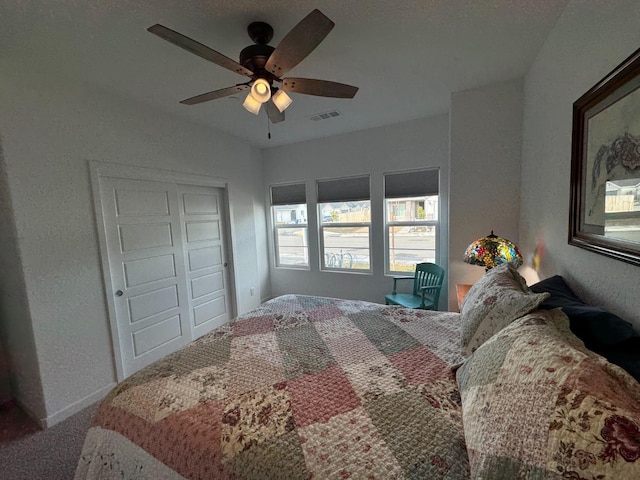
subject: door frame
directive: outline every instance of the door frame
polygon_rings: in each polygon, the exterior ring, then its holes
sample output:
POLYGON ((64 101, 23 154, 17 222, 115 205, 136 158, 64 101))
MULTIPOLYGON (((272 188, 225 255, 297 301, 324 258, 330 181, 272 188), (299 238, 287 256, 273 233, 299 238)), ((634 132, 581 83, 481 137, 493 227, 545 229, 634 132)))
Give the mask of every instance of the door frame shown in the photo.
POLYGON ((112 293, 114 289, 111 277, 106 234, 106 227, 102 207, 102 192, 100 178, 107 177, 209 187, 222 188, 222 206, 224 217, 224 224, 227 261, 228 265, 230 306, 230 317, 235 318, 237 314, 237 299, 236 292, 238 288, 235 272, 235 251, 232 241, 235 236, 229 183, 226 178, 191 174, 169 170, 98 161, 89 161, 89 166, 95 217, 95 223, 99 241, 99 248, 103 281, 103 292, 106 303, 109 320, 115 370, 118 382, 124 381, 124 366, 120 345, 115 303, 112 293))

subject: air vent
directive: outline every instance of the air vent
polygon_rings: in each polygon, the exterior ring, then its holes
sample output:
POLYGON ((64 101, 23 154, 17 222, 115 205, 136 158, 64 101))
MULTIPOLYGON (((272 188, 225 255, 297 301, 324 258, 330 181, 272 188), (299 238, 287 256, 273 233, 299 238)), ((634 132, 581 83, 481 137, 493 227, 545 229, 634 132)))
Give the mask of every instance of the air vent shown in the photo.
POLYGON ((320 113, 310 116, 310 120, 314 121, 318 121, 325 120, 340 116, 342 115, 339 111, 335 110, 327 112, 321 113, 320 113))

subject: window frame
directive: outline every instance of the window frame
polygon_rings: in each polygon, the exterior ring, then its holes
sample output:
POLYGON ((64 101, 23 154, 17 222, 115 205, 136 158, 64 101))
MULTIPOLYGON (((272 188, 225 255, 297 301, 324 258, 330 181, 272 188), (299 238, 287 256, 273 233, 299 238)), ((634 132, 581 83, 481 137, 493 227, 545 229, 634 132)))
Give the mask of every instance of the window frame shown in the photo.
POLYGON ((387 276, 408 275, 412 272, 391 269, 391 229, 395 227, 418 227, 422 226, 434 228, 434 263, 438 264, 440 261, 440 244, 441 200, 439 185, 439 177, 440 173, 438 168, 429 168, 417 170, 384 173, 383 176, 385 183, 383 190, 383 196, 384 214, 383 219, 384 229, 384 274, 387 276), (405 220, 395 221, 389 220, 389 201, 408 201, 412 200, 417 201, 421 199, 425 200, 429 197, 437 197, 436 220, 405 220), (414 185, 409 188, 406 196, 399 196, 397 184, 391 196, 387 196, 387 178, 396 175, 400 178, 405 175, 418 175, 420 174, 431 177, 427 183, 431 184, 423 191, 418 194, 416 190, 419 186, 414 185))
MULTIPOLYGON (((319 247, 320 271, 351 273, 370 274, 373 272, 372 266, 372 257, 371 253, 372 245, 372 225, 371 220, 368 222, 324 222, 322 219, 322 206, 334 202, 318 203, 319 225, 318 229, 319 233, 319 247), (334 267, 328 266, 326 261, 327 255, 325 252, 324 235, 324 228, 358 228, 367 227, 368 231, 368 252, 369 269, 334 267)), ((369 209, 371 212, 371 202, 369 199, 369 209)))
POLYGON ((372 211, 371 190, 371 174, 361 174, 363 175, 348 176, 332 179, 316 180, 316 203, 318 232, 319 268, 321 272, 360 274, 373 274, 372 237, 372 211), (368 231, 367 240, 368 261, 369 269, 356 268, 333 267, 328 265, 325 241, 325 228, 359 228, 366 227, 368 231), (323 217, 324 207, 328 204, 358 202, 368 202, 369 216, 369 222, 324 222, 323 217))
POLYGON ((274 266, 278 268, 300 270, 311 270, 309 239, 308 204, 306 200, 306 183, 302 182, 291 184, 270 185, 271 220, 273 229, 274 261, 274 266), (303 240, 302 248, 306 249, 306 264, 290 264, 282 262, 281 257, 280 232, 287 230, 302 230, 303 240), (304 223, 278 224, 276 210, 285 207, 289 207, 293 210, 300 206, 304 206, 305 214, 305 219, 304 223), (294 192, 293 197, 285 195, 286 199, 303 200, 305 202, 293 203, 274 203, 274 189, 283 189, 299 187, 304 186, 304 199, 301 192, 294 192))

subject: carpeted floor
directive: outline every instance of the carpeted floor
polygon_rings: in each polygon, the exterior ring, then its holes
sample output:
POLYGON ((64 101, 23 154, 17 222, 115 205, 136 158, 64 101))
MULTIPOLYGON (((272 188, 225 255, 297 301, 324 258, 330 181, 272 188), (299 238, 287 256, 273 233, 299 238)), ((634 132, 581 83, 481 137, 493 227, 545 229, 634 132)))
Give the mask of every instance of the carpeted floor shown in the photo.
POLYGON ((76 465, 79 457, 86 433, 91 423, 97 403, 45 431, 40 430, 35 423, 31 420, 16 407, 0 409, 0 479, 23 480, 62 480, 73 479, 76 465))

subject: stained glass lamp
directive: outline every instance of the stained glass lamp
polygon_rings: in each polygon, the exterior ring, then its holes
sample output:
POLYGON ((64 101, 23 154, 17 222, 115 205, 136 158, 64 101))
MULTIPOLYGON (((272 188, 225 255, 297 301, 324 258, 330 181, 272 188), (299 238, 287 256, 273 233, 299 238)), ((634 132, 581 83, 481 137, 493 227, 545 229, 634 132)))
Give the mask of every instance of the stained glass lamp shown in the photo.
POLYGON ((510 263, 516 268, 522 265, 523 261, 522 256, 517 246, 509 240, 496 236, 492 230, 490 235, 478 239, 468 246, 464 255, 464 261, 470 264, 482 266, 487 270, 504 263, 510 263))

